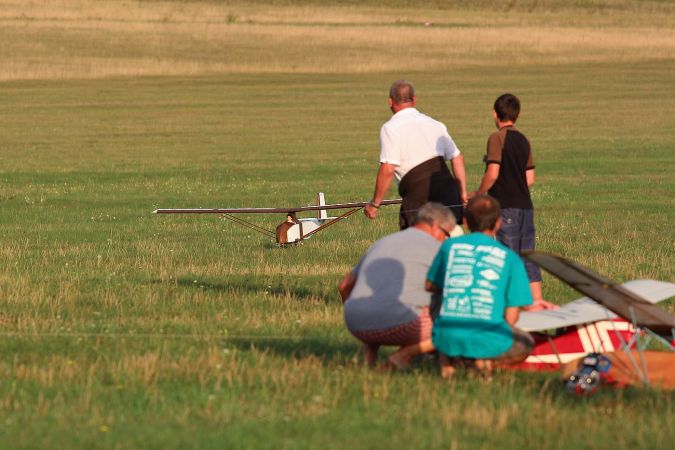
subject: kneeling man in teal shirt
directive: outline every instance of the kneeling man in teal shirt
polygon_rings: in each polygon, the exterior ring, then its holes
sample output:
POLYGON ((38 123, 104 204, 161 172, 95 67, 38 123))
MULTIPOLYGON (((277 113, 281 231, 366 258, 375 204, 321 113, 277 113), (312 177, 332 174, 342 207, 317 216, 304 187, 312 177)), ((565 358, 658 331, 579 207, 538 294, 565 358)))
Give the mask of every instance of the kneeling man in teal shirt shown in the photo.
POLYGON ((438 315, 434 322, 432 334, 433 345, 440 354, 442 377, 449 377, 455 372, 450 358, 466 358, 476 360, 476 368, 490 370, 493 361, 502 364, 515 364, 527 358, 533 346, 533 340, 529 334, 514 327, 518 319, 520 307, 527 306, 533 303, 525 266, 518 255, 494 239, 500 224, 500 207, 498 201, 488 195, 480 195, 470 200, 465 211, 465 219, 471 234, 447 240, 442 244, 427 274, 426 289, 441 297, 441 305, 438 315))

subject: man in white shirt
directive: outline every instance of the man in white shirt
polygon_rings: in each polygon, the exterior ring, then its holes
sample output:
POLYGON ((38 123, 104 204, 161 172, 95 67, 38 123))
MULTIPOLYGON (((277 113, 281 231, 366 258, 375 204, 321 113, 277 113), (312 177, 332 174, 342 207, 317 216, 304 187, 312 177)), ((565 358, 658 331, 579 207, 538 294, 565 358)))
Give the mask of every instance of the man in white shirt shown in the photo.
POLYGON ((377 215, 377 211, 394 177, 398 181, 399 193, 403 199, 399 220, 401 229, 407 228, 414 218, 417 210, 428 201, 438 202, 450 206, 459 224, 462 218, 462 206, 467 200, 464 158, 450 136, 445 125, 415 110, 416 98, 412 84, 404 80, 398 80, 390 87, 389 104, 394 116, 382 126, 380 133, 381 152, 379 169, 377 175, 374 195, 364 210, 367 217, 374 219, 377 215), (451 160, 452 174, 448 168, 446 162, 451 160))

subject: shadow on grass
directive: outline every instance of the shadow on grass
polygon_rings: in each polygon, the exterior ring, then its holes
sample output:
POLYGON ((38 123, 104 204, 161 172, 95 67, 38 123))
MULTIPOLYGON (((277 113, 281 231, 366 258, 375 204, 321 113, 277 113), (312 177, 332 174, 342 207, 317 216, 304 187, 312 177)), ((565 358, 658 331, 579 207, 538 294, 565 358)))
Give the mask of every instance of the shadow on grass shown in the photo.
POLYGON ((293 337, 281 339, 260 337, 261 338, 228 338, 228 343, 239 350, 263 352, 272 354, 287 358, 296 358, 300 359, 311 358, 317 358, 327 363, 344 365, 353 363, 355 357, 360 358, 360 347, 356 341, 344 340, 337 341, 328 337, 323 338, 319 337, 293 337))
MULTIPOLYGON (((327 287, 324 279, 308 280, 308 277, 288 277, 274 281, 249 277, 228 277, 226 281, 218 282, 192 277, 181 277, 176 282, 177 286, 203 291, 221 292, 231 294, 236 293, 264 295, 287 296, 298 300, 315 301, 321 301, 325 303, 330 303, 338 300, 337 288, 332 286, 327 287)), ((174 282, 155 279, 150 282, 156 284, 163 284, 174 282)))

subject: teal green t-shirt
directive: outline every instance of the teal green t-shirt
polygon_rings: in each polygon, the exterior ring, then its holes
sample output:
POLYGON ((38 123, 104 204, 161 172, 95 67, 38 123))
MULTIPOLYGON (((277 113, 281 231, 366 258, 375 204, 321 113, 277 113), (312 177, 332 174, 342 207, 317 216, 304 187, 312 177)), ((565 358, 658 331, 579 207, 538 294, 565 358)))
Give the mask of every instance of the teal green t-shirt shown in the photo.
POLYGON ((523 262, 517 254, 483 233, 472 233, 467 235, 446 240, 439 250, 427 274, 427 279, 442 289, 442 306, 433 326, 432 339, 436 349, 447 356, 483 359, 495 357, 509 350, 513 342, 513 334, 504 317, 506 307, 526 306, 532 304, 529 282, 523 262))

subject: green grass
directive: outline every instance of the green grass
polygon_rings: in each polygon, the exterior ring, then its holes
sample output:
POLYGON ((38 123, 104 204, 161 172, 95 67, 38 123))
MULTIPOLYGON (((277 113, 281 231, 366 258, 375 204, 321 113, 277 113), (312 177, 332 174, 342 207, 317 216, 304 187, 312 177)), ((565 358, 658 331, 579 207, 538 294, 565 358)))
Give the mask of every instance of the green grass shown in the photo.
MULTIPOLYGON (((486 138, 493 129, 489 106, 504 90, 519 94, 524 107, 519 126, 533 141, 538 180, 533 192, 540 249, 563 254, 621 282, 639 277, 675 281, 674 205, 675 62, 663 60, 514 65, 506 71, 492 63, 457 65, 452 70, 323 74, 228 74, 64 80, 56 79, 7 81, 0 84, 0 447, 7 448, 371 448, 394 447, 491 448, 668 448, 673 441, 674 394, 646 389, 606 390, 589 399, 567 398, 554 374, 500 373, 491 385, 462 375, 452 383, 441 381, 433 362, 420 363, 411 371, 394 375, 363 369, 357 343, 344 328, 336 284, 374 240, 396 229, 396 209, 386 210, 372 223, 359 214, 294 248, 279 248, 263 236, 214 217, 152 216, 156 207, 275 206, 309 204, 320 189, 331 202, 368 199, 372 193, 378 154, 378 128, 390 115, 386 105, 387 86, 397 77, 410 77, 417 86, 420 109, 445 122, 466 157, 470 188, 478 186, 486 138)), ((543 289, 547 298, 561 304, 576 295, 548 276, 543 289)), ((261 223, 271 229, 283 217, 260 217, 261 223)))

